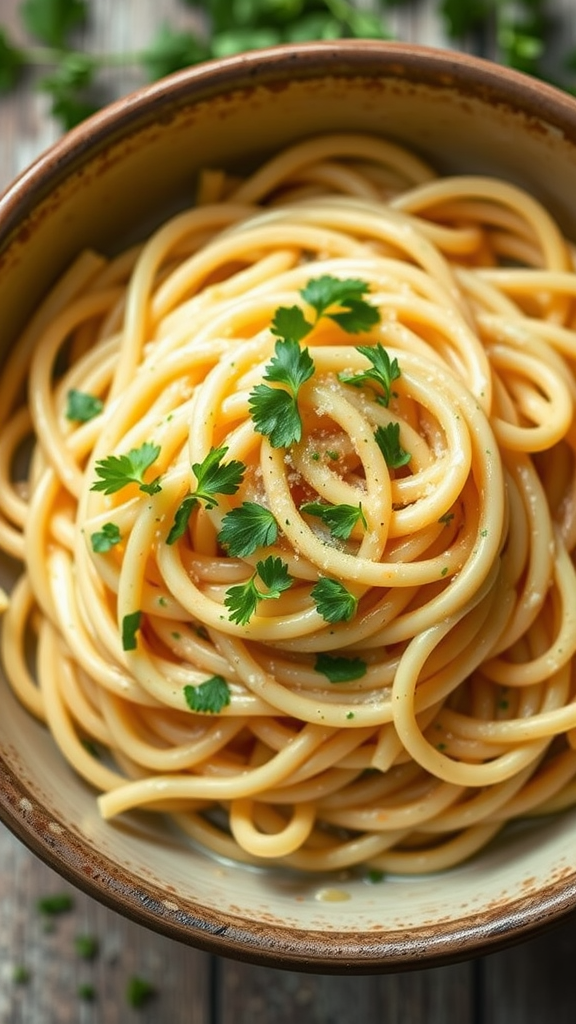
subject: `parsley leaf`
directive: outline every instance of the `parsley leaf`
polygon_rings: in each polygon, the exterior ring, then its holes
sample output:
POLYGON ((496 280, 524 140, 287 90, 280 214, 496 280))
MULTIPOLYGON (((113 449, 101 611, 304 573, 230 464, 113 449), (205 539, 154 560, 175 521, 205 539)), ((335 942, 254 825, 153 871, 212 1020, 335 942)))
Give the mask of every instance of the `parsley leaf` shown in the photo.
POLYGON ((259 384, 254 387, 251 393, 249 403, 251 416, 257 431, 268 438, 273 448, 287 447, 300 441, 302 436, 302 424, 296 400, 290 393, 280 388, 273 388, 263 384, 259 384))
POLYGON ((205 44, 194 34, 175 30, 167 24, 162 24, 149 44, 140 54, 140 58, 148 74, 149 79, 153 81, 206 59, 210 54, 209 47, 205 44))
POLYGON ((91 537, 92 550, 96 553, 105 553, 111 550, 111 548, 119 543, 122 538, 118 526, 111 522, 104 524, 101 531, 94 532, 91 537))
POLYGON ((86 0, 24 0, 20 7, 20 13, 28 31, 43 42, 53 47, 63 49, 70 31, 87 21, 88 11, 88 5, 86 0))
POLYGON ((314 365, 307 348, 301 349, 296 339, 287 338, 276 342, 274 355, 266 368, 264 379, 273 382, 285 384, 296 399, 301 384, 307 381, 314 373, 314 365))
POLYGON ((122 622, 122 647, 124 651, 135 650, 137 646, 137 633, 140 627, 142 614, 140 610, 124 615, 122 622))
POLYGON ((26 61, 25 54, 12 43, 5 31, 0 28, 0 92, 6 92, 15 87, 22 69, 26 61))
POLYGON ((348 621, 353 618, 357 611, 358 600, 340 581, 323 576, 312 588, 311 595, 321 616, 328 622, 335 623, 341 621, 348 621))
POLYGON ((402 375, 396 357, 392 361, 381 343, 374 346, 357 346, 357 351, 365 356, 372 365, 370 369, 351 374, 339 373, 339 380, 346 384, 361 387, 365 384, 378 384, 385 393, 377 399, 381 404, 388 406, 392 396, 391 383, 402 375))
POLYGON ((265 384, 257 384, 250 394, 249 402, 250 412, 257 431, 267 436, 273 448, 286 447, 302 438, 302 423, 297 404, 297 397, 300 386, 314 374, 314 365, 307 349, 301 349, 297 340, 290 338, 276 342, 274 355, 267 366, 263 376, 265 380, 285 385, 289 390, 281 388, 272 388, 265 384))
POLYGON ((246 467, 242 462, 235 460, 222 465, 222 460, 228 451, 228 447, 212 448, 202 463, 192 463, 192 469, 196 477, 197 483, 194 495, 197 499, 204 501, 207 509, 215 507, 218 503, 215 495, 219 493, 230 495, 236 493, 243 479, 246 467))
POLYGON ((356 657, 352 658, 337 656, 333 656, 323 653, 319 653, 316 657, 315 666, 315 670, 320 673, 326 675, 330 682, 334 684, 356 680, 364 676, 367 670, 367 664, 361 659, 356 657))
POLYGON ((67 419, 78 422, 86 422, 92 419, 102 411, 103 403, 98 397, 92 394, 75 389, 71 389, 67 394, 67 403, 65 413, 67 419))
POLYGON ((275 543, 278 535, 278 525, 272 513, 266 508, 254 502, 245 502, 240 506, 233 509, 225 515, 222 524, 222 528, 218 536, 219 543, 227 549, 229 555, 235 557, 244 557, 252 553, 259 547, 264 547, 275 543))
POLYGON ((284 340, 289 340, 297 342, 303 339, 311 330, 313 325, 308 322, 301 307, 295 305, 291 307, 280 307, 277 309, 272 322, 271 331, 274 335, 284 340))
POLYGON ((58 893, 50 894, 40 898, 37 902, 37 908, 40 913, 52 916, 59 915, 71 911, 74 906, 74 900, 71 894, 63 891, 58 893))
POLYGON ((138 448, 132 449, 126 454, 118 456, 112 455, 96 462, 95 470, 100 479, 92 484, 91 490, 104 492, 106 494, 114 493, 131 483, 137 483, 141 491, 151 495, 156 493, 162 489, 157 476, 150 484, 143 481, 144 473, 156 460, 160 453, 160 446, 154 445, 149 442, 145 442, 138 448))
POLYGON ((196 505, 202 500, 206 509, 214 508, 218 503, 216 494, 235 494, 242 482, 246 467, 241 461, 234 460, 223 465, 222 461, 229 448, 224 447, 212 448, 201 463, 193 463, 192 467, 197 483, 196 489, 185 497, 176 511, 173 524, 165 541, 170 545, 175 543, 185 532, 191 514, 196 505))
POLYGON ((365 528, 367 524, 361 505, 357 506, 346 504, 330 505, 319 502, 309 502, 300 507, 301 512, 320 518, 324 524, 328 526, 333 536, 344 540, 349 538, 356 524, 361 521, 365 528))
POLYGON ((74 944, 77 955, 85 960, 94 960, 97 956, 99 952, 99 943, 98 939, 95 935, 87 934, 80 934, 75 937, 74 944))
POLYGON ((96 69, 96 61, 88 55, 77 52, 63 53, 59 64, 53 73, 41 80, 40 88, 51 96, 52 103, 51 114, 62 122, 64 129, 68 130, 96 111, 98 106, 82 95, 82 91, 91 85, 96 69))
POLYGON ((202 713, 217 714, 226 706, 230 704, 230 691, 227 681, 221 676, 215 675, 196 686, 184 685, 184 694, 186 702, 191 711, 202 713))
POLYGON ((141 1008, 149 1002, 156 994, 156 989, 150 982, 138 976, 132 976, 128 982, 126 990, 126 997, 128 1004, 132 1007, 137 1009, 141 1008))
POLYGON ((278 599, 284 591, 292 586, 293 580, 289 575, 287 566, 280 557, 269 556, 266 560, 257 562, 255 572, 246 583, 228 588, 224 602, 230 612, 229 619, 241 625, 247 624, 256 610, 258 604, 261 600, 278 599), (258 588, 257 583, 259 578, 267 589, 263 591, 258 588))
POLYGON ((317 320, 326 315, 349 333, 359 333, 367 330, 380 321, 380 314, 377 308, 365 300, 364 296, 369 292, 369 286, 365 281, 358 279, 339 279, 329 275, 323 275, 310 281, 301 291, 301 296, 314 308, 317 320), (335 306, 339 307, 339 312, 329 311, 335 306))
POLYGON ((390 468, 396 469, 408 464, 411 458, 411 454, 403 449, 400 443, 400 426, 399 422, 390 422, 384 426, 379 425, 374 434, 375 439, 384 457, 387 464, 390 468))

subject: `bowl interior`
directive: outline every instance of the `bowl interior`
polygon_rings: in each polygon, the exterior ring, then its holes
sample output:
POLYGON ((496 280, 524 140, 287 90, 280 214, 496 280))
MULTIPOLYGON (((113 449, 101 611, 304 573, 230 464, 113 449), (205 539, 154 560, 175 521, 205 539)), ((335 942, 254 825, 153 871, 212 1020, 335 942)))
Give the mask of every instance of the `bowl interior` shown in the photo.
MULTIPOLYGON (((404 142, 443 171, 495 173, 529 188, 560 220, 566 232, 576 237, 576 190, 573 185, 576 150, 576 104, 548 88, 468 58, 408 47, 375 43, 308 46, 248 55, 188 71, 113 106, 65 138, 21 177, 0 203, 0 299, 3 351, 7 351, 38 300, 82 245, 116 252, 193 199, 197 170, 206 166, 243 169, 294 140, 332 131, 368 131, 404 142)), ((467 956, 529 933, 571 908, 576 892, 576 811, 508 831, 497 843, 456 870, 422 878, 388 878, 375 885, 360 874, 321 878, 242 867, 203 854, 150 815, 138 814, 108 825, 99 818, 93 794, 62 760, 47 732, 18 705, 1 676, 0 752, 3 763, 0 815, 24 842, 79 886, 137 920, 191 944, 256 961, 313 970, 392 970, 467 956)), ((14 567, 4 564, 1 579, 9 582, 14 567)))

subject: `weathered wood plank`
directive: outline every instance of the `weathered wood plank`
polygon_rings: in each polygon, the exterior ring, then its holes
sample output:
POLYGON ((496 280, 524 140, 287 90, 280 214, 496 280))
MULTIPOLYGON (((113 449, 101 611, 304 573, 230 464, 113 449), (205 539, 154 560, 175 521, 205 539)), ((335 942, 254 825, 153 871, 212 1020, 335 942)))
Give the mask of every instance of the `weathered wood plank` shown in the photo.
POLYGON ((206 954, 189 949, 126 920, 73 888, 22 846, 7 830, 0 826, 0 1024, 130 1024, 133 1020, 145 1024, 169 1021, 173 1024, 207 1024, 210 1020, 210 988, 211 958, 206 954), (141 1009, 132 1009, 127 996, 127 987, 133 977, 140 977, 154 986, 156 993, 141 1009), (49 895, 69 893, 73 900, 72 910, 51 919, 38 910, 38 901, 49 895), (78 935, 98 939, 99 951, 93 960, 84 959, 75 948, 78 935), (84 1000, 78 992, 83 984, 94 988, 94 1001, 84 1000), (14 975, 22 968, 30 973, 27 982, 18 982, 14 975), (52 921, 52 930, 45 930, 52 921))
POLYGON ((248 966, 223 960, 220 964, 220 1002, 218 1024, 305 1024, 348 1024, 352 1021, 361 1021, 367 1024, 443 1024, 455 1020, 460 1024, 472 1024, 476 1021, 473 1004, 473 964, 467 963, 407 974, 361 977, 316 976, 248 966))
POLYGON ((574 1024, 576 1017, 576 999, 574 969, 574 954, 576 947, 576 916, 545 934, 524 944, 485 958, 482 963, 482 993, 483 1023, 488 1024, 539 1024, 553 1020, 555 1024, 574 1024))

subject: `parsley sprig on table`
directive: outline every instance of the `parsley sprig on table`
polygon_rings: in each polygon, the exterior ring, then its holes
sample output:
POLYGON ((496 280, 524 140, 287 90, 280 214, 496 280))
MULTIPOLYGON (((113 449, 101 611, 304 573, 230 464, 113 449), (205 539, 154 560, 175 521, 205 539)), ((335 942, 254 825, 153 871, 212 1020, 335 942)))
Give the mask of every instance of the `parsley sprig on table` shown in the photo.
POLYGON ((384 19, 386 0, 377 0, 376 12, 362 11, 349 0, 199 0, 182 0, 182 5, 190 8, 190 28, 178 28, 162 19, 152 37, 141 50, 127 52, 87 53, 74 46, 78 33, 89 22, 90 10, 89 0, 22 0, 18 9, 23 29, 42 45, 20 46, 8 30, 0 25, 0 91, 10 91, 29 68, 41 68, 43 73, 37 81, 38 88, 50 95, 53 115, 65 131, 98 109, 105 97, 99 88, 99 74, 103 69, 133 67, 141 69, 142 77, 151 81, 210 58, 226 56, 283 42, 338 38, 345 36, 385 38, 389 36, 384 19))
MULTIPOLYGON (((371 11, 350 0, 182 0, 182 5, 190 8, 190 28, 180 29, 161 19, 153 36, 141 50, 129 52, 88 53, 74 46, 79 31, 88 23, 90 10, 88 0, 22 0, 18 9, 23 29, 41 45, 19 45, 10 32, 0 24, 0 91, 10 91, 30 68, 40 68, 43 74, 35 79, 37 87, 50 96, 53 115, 65 131, 93 112, 105 98, 98 85, 101 70, 131 66, 141 69, 142 76, 150 81, 205 60, 281 43, 346 37, 391 38, 386 19, 387 9, 406 4, 406 0, 374 0, 371 11)), ((484 55, 541 78, 551 73, 555 83, 571 88, 571 73, 576 69, 576 52, 568 54, 550 70, 546 68, 547 41, 553 32, 561 39, 561 32, 551 14, 550 0, 520 0, 510 5, 498 0, 437 0, 438 20, 452 43, 471 45, 484 55)))

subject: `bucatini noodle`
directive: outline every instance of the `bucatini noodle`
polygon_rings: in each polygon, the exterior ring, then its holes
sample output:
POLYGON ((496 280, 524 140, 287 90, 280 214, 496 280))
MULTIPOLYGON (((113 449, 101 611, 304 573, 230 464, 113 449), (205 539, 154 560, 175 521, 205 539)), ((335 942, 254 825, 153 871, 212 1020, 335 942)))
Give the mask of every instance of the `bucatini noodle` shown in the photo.
POLYGON ((202 173, 197 203, 162 226, 146 243, 110 259, 86 250, 56 285, 11 352, 1 377, 0 546, 24 566, 2 616, 3 663, 12 688, 30 712, 46 722, 65 759, 94 787, 105 819, 137 807, 169 814, 191 839, 221 855, 258 863, 280 862, 309 871, 362 865, 411 874, 446 868, 472 855, 512 820, 557 811, 576 802, 576 579, 573 556, 576 539, 576 277, 573 248, 546 210, 526 192, 503 181, 475 176, 438 177, 419 158, 390 142, 361 135, 331 135, 294 145, 241 181, 217 170, 202 173), (33 438, 32 454, 23 472, 21 454, 33 438))

